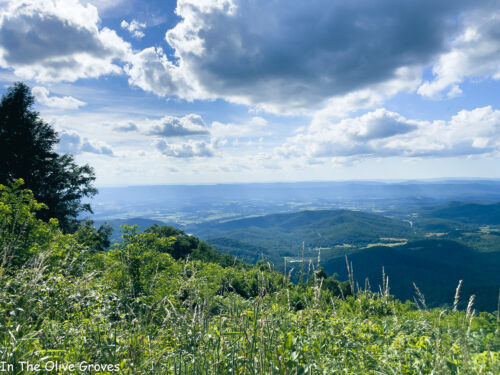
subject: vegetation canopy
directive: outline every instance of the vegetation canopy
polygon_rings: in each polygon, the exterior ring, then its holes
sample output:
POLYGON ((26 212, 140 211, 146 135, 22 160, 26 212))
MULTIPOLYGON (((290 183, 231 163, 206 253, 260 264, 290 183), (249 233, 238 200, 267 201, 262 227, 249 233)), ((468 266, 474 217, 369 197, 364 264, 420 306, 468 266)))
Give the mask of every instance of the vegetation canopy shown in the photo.
POLYGON ((98 191, 91 185, 95 179, 94 170, 88 165, 78 166, 71 154, 59 154, 54 149, 59 141, 58 135, 52 127, 41 119, 39 113, 33 110, 34 98, 28 86, 23 83, 19 82, 11 86, 1 100, 0 105, 0 183, 9 184, 20 178, 24 179, 25 186, 31 190, 38 201, 46 204, 46 209, 38 211, 37 217, 47 221, 51 218, 57 218, 62 229, 66 232, 76 230, 78 214, 85 211, 91 212, 90 204, 82 203, 82 198, 94 196, 98 191))

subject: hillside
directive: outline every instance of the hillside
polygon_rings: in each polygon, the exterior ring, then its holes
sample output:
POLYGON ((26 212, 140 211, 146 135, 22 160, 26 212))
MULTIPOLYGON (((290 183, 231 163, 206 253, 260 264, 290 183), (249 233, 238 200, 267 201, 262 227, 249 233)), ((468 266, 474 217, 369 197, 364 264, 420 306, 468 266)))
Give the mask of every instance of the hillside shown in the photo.
POLYGON ((428 217, 452 220, 464 223, 500 225, 500 203, 484 204, 461 202, 452 202, 435 207, 431 207, 423 210, 423 216, 428 217))
MULTIPOLYGON (((414 299, 414 281, 424 293, 430 306, 449 304, 459 280, 463 280, 464 292, 477 295, 478 307, 492 312, 497 306, 498 289, 500 285, 500 252, 496 251, 498 247, 496 232, 486 232, 477 225, 463 223, 449 219, 432 217, 420 219, 411 227, 409 223, 369 213, 344 210, 319 210, 284 214, 277 214, 223 222, 210 222, 191 227, 190 231, 198 235, 220 251, 232 254, 248 262, 254 263, 263 258, 273 263, 277 269, 283 270, 287 261, 287 272, 293 268, 292 276, 297 277, 302 263, 302 241, 304 241, 304 256, 307 268, 311 261, 317 268, 317 259, 320 254, 320 264, 328 275, 339 274, 341 279, 347 279, 345 254, 352 260, 358 282, 363 285, 367 276, 375 290, 381 283, 382 266, 390 276, 391 292, 401 300, 414 299)), ((490 214, 496 205, 480 206, 478 215, 490 214)), ((464 212, 475 204, 454 204, 446 207, 459 207, 464 212)), ((442 212, 440 207, 429 209, 428 212, 442 212)))
POLYGON ((187 230, 206 240, 213 245, 222 245, 222 250, 230 252, 234 255, 239 256, 241 250, 246 252, 250 246, 256 249, 267 259, 277 264, 282 264, 282 257, 294 257, 301 256, 302 245, 304 241, 308 256, 313 256, 317 247, 328 248, 333 253, 339 251, 341 256, 352 247, 363 247, 373 243, 379 243, 381 238, 402 238, 406 239, 412 236, 412 231, 409 224, 378 215, 356 211, 340 210, 319 210, 315 211, 304 211, 287 214, 276 214, 224 222, 209 222, 197 225, 189 226, 187 230))
POLYGON ((414 229, 425 237, 432 238, 449 239, 460 243, 481 252, 500 252, 500 203, 482 204, 467 202, 450 202, 444 205, 422 208, 419 212, 418 217, 414 218, 414 229))
POLYGON ((331 232, 330 228, 345 229, 341 232, 353 231, 351 226, 355 224, 364 225, 369 232, 376 231, 385 231, 389 225, 395 230, 407 231, 408 226, 403 224, 398 225, 395 221, 385 217, 362 212, 346 210, 307 210, 294 213, 276 214, 217 223, 212 226, 208 222, 200 227, 223 231, 240 229, 250 227, 278 229, 284 231, 326 231, 331 232))
MULTIPOLYGON (((375 290, 382 282, 382 266, 389 277, 389 283, 391 294, 402 300, 413 300, 415 293, 413 282, 417 285, 424 295, 429 306, 437 306, 452 303, 459 280, 463 280, 463 292, 465 296, 476 295, 476 304, 480 310, 494 311, 497 307, 498 293, 500 286, 500 253, 479 253, 454 241, 444 240, 423 240, 411 242, 404 246, 392 247, 374 247, 349 255, 349 261, 353 264, 355 281, 364 286, 366 277, 375 290)), ((337 273, 341 279, 347 278, 346 264, 345 259, 338 258, 328 260, 323 265, 328 274, 337 273)))

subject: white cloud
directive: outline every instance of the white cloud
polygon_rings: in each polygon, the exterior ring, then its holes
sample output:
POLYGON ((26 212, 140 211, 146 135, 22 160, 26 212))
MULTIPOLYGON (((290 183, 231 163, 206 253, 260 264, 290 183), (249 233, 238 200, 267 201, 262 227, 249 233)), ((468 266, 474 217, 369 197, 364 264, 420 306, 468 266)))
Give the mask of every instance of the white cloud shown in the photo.
POLYGON ((168 143, 164 140, 160 139, 156 139, 154 143, 156 149, 166 156, 177 158, 207 157, 211 157, 215 156, 215 147, 213 143, 202 141, 191 141, 180 143, 168 143))
POLYGON ((267 136, 272 134, 269 128, 268 122, 265 118, 258 116, 254 116, 247 120, 240 123, 223 123, 215 121, 208 127, 201 116, 197 114, 188 114, 184 116, 177 116, 167 115, 157 119, 125 120, 104 124, 117 132, 123 133, 132 132, 137 132, 135 138, 150 139, 151 135, 160 138, 164 138, 205 139, 212 138, 212 143, 216 142, 217 146, 221 146, 227 142, 226 138, 259 138, 262 143, 262 136, 267 136))
POLYGON ((324 123, 322 127, 317 124, 309 128, 304 132, 289 139, 286 143, 275 150, 278 154, 287 158, 297 158, 304 157, 312 159, 329 157, 355 159, 367 157, 388 157, 392 156, 413 157, 442 157, 490 154, 500 151, 500 111, 487 106, 470 111, 462 110, 449 121, 438 121, 430 122, 407 119, 396 113, 381 109, 371 112, 359 117, 346 119, 335 123, 324 123))
POLYGON ((216 121, 212 123, 210 130, 211 135, 217 138, 227 138, 250 137, 256 137, 262 135, 269 135, 270 133, 267 126, 268 122, 264 118, 256 116, 250 119, 247 123, 241 124, 237 124, 229 123, 225 124, 216 121))
POLYGON ((181 60, 180 65, 176 65, 169 60, 161 48, 150 47, 132 55, 129 59, 129 64, 125 65, 125 70, 129 77, 129 84, 139 87, 145 91, 152 92, 161 96, 178 96, 188 100, 201 99, 212 99, 216 96, 207 92, 198 84, 197 79, 193 73, 183 67, 183 63, 181 60))
POLYGON ((74 81, 80 78, 94 78, 108 74, 120 74, 123 69, 115 62, 119 60, 127 60, 131 50, 130 45, 117 36, 116 32, 107 28, 99 28, 100 21, 97 10, 92 4, 83 5, 77 0, 28 0, 22 1, 10 0, 4 2, 0 15, 0 67, 14 69, 16 75, 26 79, 34 79, 38 81, 74 81))
POLYGON ((82 0, 82 3, 85 4, 89 3, 96 7, 100 12, 102 11, 106 11, 117 7, 120 6, 123 8, 124 2, 127 2, 127 0, 82 0))
POLYGON ((146 134, 164 137, 182 137, 189 136, 208 135, 209 132, 201 116, 194 114, 190 114, 183 117, 165 116, 162 119, 150 121, 148 125, 149 128, 146 132, 146 134))
POLYGON ((113 125, 113 130, 120 132, 131 132, 138 131, 138 127, 137 126, 134 122, 128 121, 127 122, 115 125, 114 127, 113 125))
POLYGON ((40 86, 35 86, 32 90, 33 95, 35 96, 39 103, 46 106, 55 108, 66 109, 76 109, 82 106, 86 106, 86 103, 75 98, 70 96, 58 97, 54 96, 50 96, 50 93, 48 89, 40 86))
POLYGON ((146 35, 145 34, 142 30, 146 27, 146 23, 141 23, 135 19, 130 22, 130 23, 123 19, 120 25, 122 29, 125 29, 129 31, 133 37, 138 38, 138 39, 142 38, 146 35))
POLYGON ((493 11, 475 13, 471 14, 466 23, 466 27, 461 35, 454 40, 449 51, 442 54, 433 66, 434 80, 425 82, 418 88, 418 93, 424 96, 432 98, 440 98, 442 93, 446 91, 446 96, 451 97, 461 94, 459 84, 468 78, 487 78, 500 79, 500 12, 498 8, 493 11))
POLYGON ((60 141, 57 147, 57 151, 61 153, 68 153, 76 155, 79 154, 84 153, 101 154, 110 156, 114 155, 112 148, 104 142, 98 140, 94 140, 83 137, 75 131, 67 130, 63 130, 59 132, 60 141))
POLYGON ((368 98, 365 90, 375 91, 374 87, 383 83, 393 81, 405 71, 418 72, 417 77, 420 81, 422 69, 447 48, 450 36, 460 29, 460 16, 472 8, 479 7, 488 0, 471 3, 447 0, 437 2, 429 0, 409 1, 388 0, 383 2, 314 0, 307 2, 274 1, 258 0, 249 2, 240 0, 178 0, 176 12, 182 21, 166 33, 166 40, 173 49, 175 56, 170 58, 157 48, 147 48, 133 56, 127 68, 130 84, 160 95, 176 95, 187 100, 222 98, 231 102, 240 103, 275 112, 299 112, 323 106, 331 97, 336 107, 343 101, 342 96, 351 93, 356 93, 357 98, 346 99, 354 106, 360 100, 380 103, 380 98, 368 98))
POLYGON ((364 89, 354 91, 347 94, 333 97, 329 99, 325 102, 324 107, 314 113, 311 123, 311 128, 317 127, 320 128, 326 123, 347 117, 351 113, 363 109, 372 109, 380 107, 386 99, 400 92, 412 92, 417 88, 421 81, 420 77, 421 73, 419 68, 410 68, 404 67, 396 70, 394 77, 391 79, 364 89))

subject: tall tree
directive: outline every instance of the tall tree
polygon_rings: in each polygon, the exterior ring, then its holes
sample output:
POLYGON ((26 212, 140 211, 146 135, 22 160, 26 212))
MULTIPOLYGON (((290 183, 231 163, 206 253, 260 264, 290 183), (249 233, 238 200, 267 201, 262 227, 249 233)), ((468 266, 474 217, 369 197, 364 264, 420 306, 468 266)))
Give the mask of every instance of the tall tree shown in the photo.
POLYGON ((59 154, 53 149, 59 141, 58 135, 52 127, 41 119, 38 112, 33 110, 34 98, 29 87, 20 81, 8 88, 8 92, 2 97, 0 104, 0 184, 9 184, 20 178, 24 179, 26 187, 32 190, 36 199, 46 204, 48 209, 39 211, 38 216, 42 219, 57 218, 63 230, 67 232, 75 230, 77 225, 77 218, 80 213, 85 211, 92 212, 90 205, 82 202, 82 198, 94 196, 98 191, 91 185, 95 179, 94 170, 88 165, 78 166, 71 154, 59 154))

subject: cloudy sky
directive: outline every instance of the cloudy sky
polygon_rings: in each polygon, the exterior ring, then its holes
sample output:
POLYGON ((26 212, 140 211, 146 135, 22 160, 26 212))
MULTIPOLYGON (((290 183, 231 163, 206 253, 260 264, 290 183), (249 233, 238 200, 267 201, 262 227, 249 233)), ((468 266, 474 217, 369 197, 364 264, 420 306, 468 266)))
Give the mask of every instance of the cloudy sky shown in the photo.
POLYGON ((500 177, 500 0, 382 0, 308 0, 0 0, 0 93, 15 81, 27 82, 37 100, 37 110, 60 133, 59 151, 73 153, 79 162, 94 166, 100 186, 107 185, 364 179, 404 179, 450 177, 500 177))

